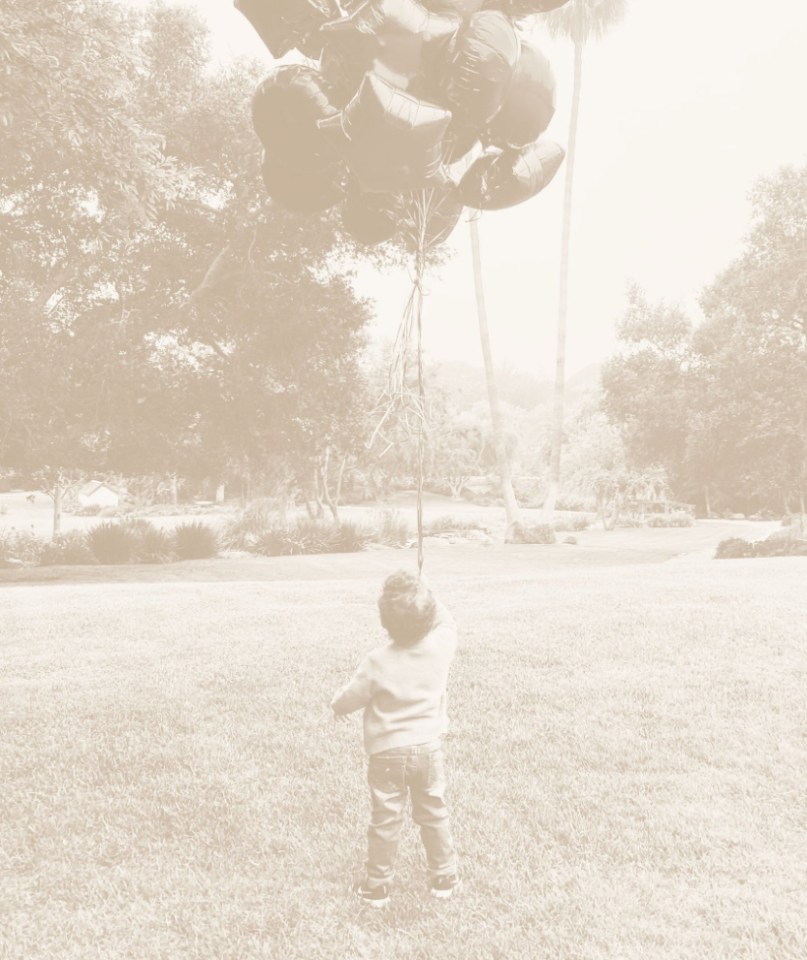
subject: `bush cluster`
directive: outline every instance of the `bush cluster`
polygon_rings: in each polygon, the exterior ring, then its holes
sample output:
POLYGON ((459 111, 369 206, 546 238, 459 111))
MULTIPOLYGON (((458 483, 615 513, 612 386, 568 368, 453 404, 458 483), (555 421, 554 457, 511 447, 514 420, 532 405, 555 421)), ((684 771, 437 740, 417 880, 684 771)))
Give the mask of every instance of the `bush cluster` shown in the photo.
POLYGON ((386 546, 399 547, 405 546, 410 538, 409 523, 397 510, 383 510, 376 516, 376 541, 386 546))
POLYGON ((766 539, 759 541, 748 541, 741 538, 731 538, 720 542, 716 550, 715 559, 725 559, 755 557, 807 556, 807 539, 791 536, 772 535, 766 539))
POLYGON ((577 513, 556 519, 552 525, 555 532, 579 532, 588 528, 591 521, 590 517, 584 513, 577 513))
POLYGON ((472 530, 480 530, 487 532, 477 521, 470 519, 463 519, 449 515, 444 515, 434 518, 425 525, 424 533, 428 536, 438 536, 442 534, 459 534, 466 533, 472 530))
POLYGON ((288 556, 293 555, 360 552, 376 537, 374 531, 356 524, 347 522, 335 523, 305 518, 301 518, 288 523, 270 526, 259 536, 253 550, 258 553, 269 556, 288 556))
POLYGON ((0 563, 18 563, 33 564, 38 563, 44 547, 44 542, 31 530, 19 530, 13 526, 6 529, 0 529, 0 563))
POLYGON ((512 528, 508 533, 507 542, 513 544, 554 544, 556 540, 555 532, 550 524, 537 524, 515 523, 512 528))
POLYGON ((214 529, 198 522, 181 523, 173 531, 160 528, 143 519, 128 518, 121 521, 102 521, 88 531, 72 530, 49 542, 37 536, 32 531, 0 530, 0 563, 21 563, 29 565, 53 565, 158 563, 214 557, 218 554, 219 546, 218 534, 214 529))
POLYGON ((649 517, 646 522, 647 526, 653 528, 667 528, 690 527, 694 525, 694 519, 691 514, 684 511, 676 511, 666 514, 655 514, 649 517))

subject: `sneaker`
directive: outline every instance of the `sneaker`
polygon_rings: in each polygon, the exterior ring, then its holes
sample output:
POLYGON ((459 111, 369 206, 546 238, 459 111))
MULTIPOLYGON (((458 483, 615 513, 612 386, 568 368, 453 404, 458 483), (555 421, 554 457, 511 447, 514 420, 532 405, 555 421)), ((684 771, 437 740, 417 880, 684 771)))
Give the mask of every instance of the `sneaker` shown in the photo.
POLYGON ((385 906, 389 901, 389 887, 385 884, 373 887, 368 886, 366 880, 354 885, 353 890, 354 894, 362 901, 374 907, 379 908, 385 906))
POLYGON ((449 899, 459 887, 461 882, 457 875, 435 877, 430 884, 430 894, 436 898, 445 899, 449 899))

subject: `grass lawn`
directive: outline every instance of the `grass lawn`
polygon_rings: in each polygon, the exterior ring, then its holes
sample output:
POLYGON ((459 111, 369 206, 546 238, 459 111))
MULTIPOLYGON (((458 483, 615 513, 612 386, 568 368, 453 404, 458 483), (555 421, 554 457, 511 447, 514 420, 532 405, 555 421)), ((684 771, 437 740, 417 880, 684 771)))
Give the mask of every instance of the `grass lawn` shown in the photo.
POLYGON ((434 560, 432 581, 459 619, 462 645, 451 677, 450 801, 466 885, 454 900, 439 903, 426 896, 424 867, 415 830, 406 830, 392 903, 381 912, 354 902, 346 890, 362 868, 367 802, 359 719, 345 725, 332 722, 326 704, 367 648, 380 640, 374 606, 382 566, 412 557, 380 553, 354 577, 272 580, 6 584, 0 590, 0 784, 0 956, 5 960, 152 960, 319 960, 634 960, 803 960, 807 942, 807 654, 804 559, 543 565, 515 561, 497 578, 459 554, 453 563, 434 560))

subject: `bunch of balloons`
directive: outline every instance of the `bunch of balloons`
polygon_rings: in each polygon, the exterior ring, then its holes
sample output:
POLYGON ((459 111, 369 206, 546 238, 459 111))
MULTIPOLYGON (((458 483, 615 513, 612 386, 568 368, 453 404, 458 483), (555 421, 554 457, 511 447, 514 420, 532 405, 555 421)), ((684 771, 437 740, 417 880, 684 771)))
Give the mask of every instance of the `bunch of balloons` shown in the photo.
POLYGON ((371 244, 387 241, 403 229, 424 249, 447 238, 465 206, 485 210, 503 209, 531 198, 548 184, 563 161, 563 148, 540 137, 555 113, 555 82, 547 57, 517 30, 516 20, 562 6, 568 0, 353 0, 344 11, 336 0, 235 0, 235 6, 248 18, 275 59, 296 48, 307 60, 279 65, 260 83, 253 101, 253 123, 264 148, 263 177, 270 196, 290 209, 311 214, 341 203, 344 227, 360 242, 371 244))

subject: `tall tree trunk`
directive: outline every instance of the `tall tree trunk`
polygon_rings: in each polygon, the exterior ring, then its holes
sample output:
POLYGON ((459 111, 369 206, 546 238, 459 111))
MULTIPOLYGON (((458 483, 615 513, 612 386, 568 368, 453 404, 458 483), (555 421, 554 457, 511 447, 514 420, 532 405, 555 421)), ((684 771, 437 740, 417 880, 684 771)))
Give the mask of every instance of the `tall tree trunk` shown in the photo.
POLYGON ((61 525, 64 483, 64 479, 61 473, 57 472, 54 482, 52 497, 53 505, 52 540, 57 540, 61 534, 61 525))
POLYGON ((710 519, 712 516, 711 506, 708 486, 704 486, 704 498, 705 514, 707 519, 710 519))
POLYGON ((566 335, 571 234, 573 182, 578 121, 581 95, 583 44, 579 42, 574 42, 574 80, 565 175, 564 197, 559 286, 558 317, 556 335, 556 358, 552 424, 549 488, 544 505, 545 522, 552 523, 560 483, 565 391, 566 335))
POLYGON ((470 224, 474 277, 479 329, 491 416, 494 444, 505 511, 508 536, 516 522, 520 522, 520 512, 513 488, 509 461, 504 435, 503 420, 493 361, 483 284, 478 224, 478 220, 472 217, 470 224))

